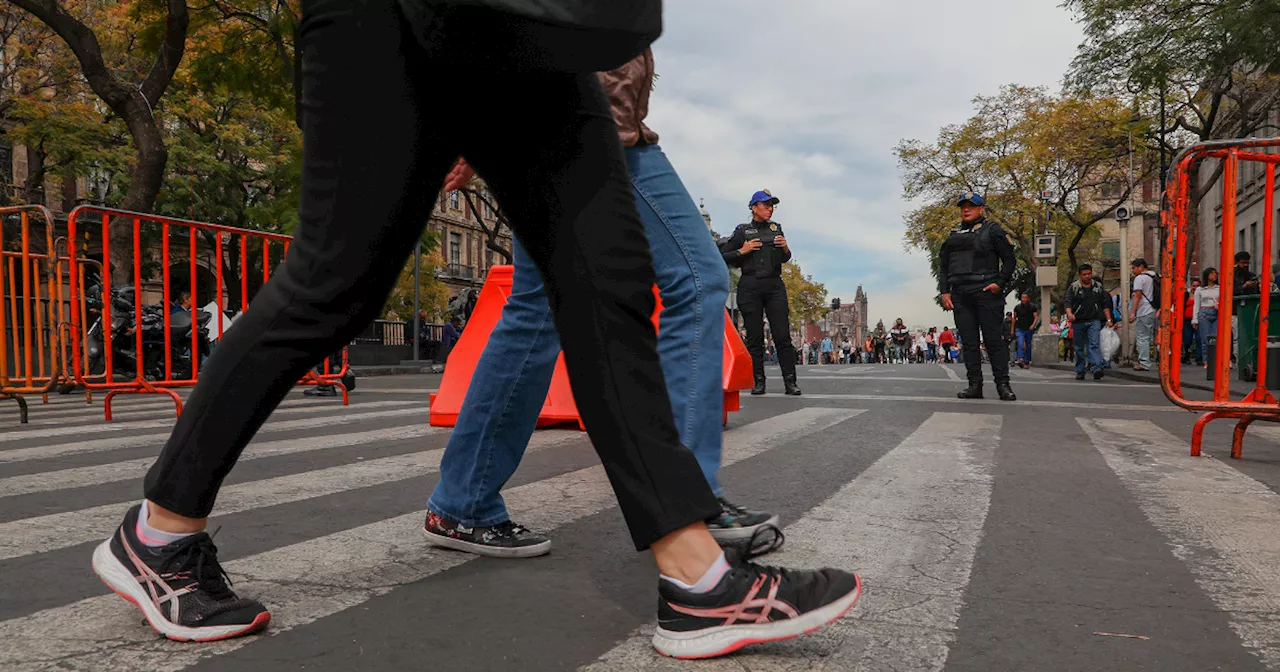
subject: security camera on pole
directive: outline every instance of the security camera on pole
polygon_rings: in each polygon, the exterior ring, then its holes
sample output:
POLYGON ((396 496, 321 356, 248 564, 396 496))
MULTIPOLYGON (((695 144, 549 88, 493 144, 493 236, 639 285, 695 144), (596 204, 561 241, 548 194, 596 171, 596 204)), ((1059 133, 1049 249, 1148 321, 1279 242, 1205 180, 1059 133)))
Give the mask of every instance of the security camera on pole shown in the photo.
MULTIPOLYGON (((1116 207, 1114 215, 1120 230, 1120 242, 1121 280, 1119 292, 1121 303, 1121 316, 1129 316, 1130 293, 1129 289, 1131 280, 1130 275, 1131 270, 1128 261, 1128 226, 1132 218, 1131 210, 1128 206, 1123 205, 1116 207)), ((1119 320, 1121 331, 1121 343, 1120 362, 1127 361, 1131 348, 1131 328, 1128 319, 1119 320)))

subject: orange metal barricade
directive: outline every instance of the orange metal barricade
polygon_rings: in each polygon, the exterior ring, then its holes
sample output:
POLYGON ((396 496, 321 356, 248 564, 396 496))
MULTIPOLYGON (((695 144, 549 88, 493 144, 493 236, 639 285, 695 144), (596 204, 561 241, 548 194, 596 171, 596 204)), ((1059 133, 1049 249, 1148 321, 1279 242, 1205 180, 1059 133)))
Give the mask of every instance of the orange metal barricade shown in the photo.
POLYGON ((71 352, 67 339, 71 306, 66 281, 69 276, 69 258, 58 253, 59 240, 54 235, 55 220, 47 209, 38 205, 0 207, 0 338, 4 339, 0 352, 0 399, 12 399, 18 402, 21 422, 28 421, 25 395, 37 394, 45 396, 57 386, 68 384, 71 352))
MULTIPOLYGON (((291 240, 291 236, 93 206, 78 206, 67 216, 71 276, 82 280, 71 284, 72 303, 70 337, 75 381, 88 390, 105 390, 104 408, 106 420, 112 420, 111 401, 117 394, 166 394, 174 401, 177 414, 182 412, 182 400, 173 389, 196 385, 202 360, 228 329, 227 300, 238 298, 240 312, 250 305, 250 285, 261 273, 259 287, 269 280, 274 265, 283 261, 291 240), (214 308, 207 327, 209 339, 200 338, 200 294, 211 292, 214 308), (98 283, 85 287, 83 261, 100 255, 98 283), (186 281, 181 287, 193 297, 190 306, 175 306, 175 283, 185 274, 186 281), (132 247, 131 254, 113 254, 113 248, 126 239, 132 247), (238 272, 229 279, 223 270, 238 257, 238 272), (178 331, 190 330, 175 336, 175 314, 186 311, 191 317, 178 320, 178 331), (130 280, 113 288, 113 274, 130 280), (156 305, 145 306, 149 294, 156 305), (130 259, 118 264, 116 256, 130 259)), ((342 379, 348 369, 345 347, 339 363, 326 358, 319 371, 307 372, 297 384, 331 384, 341 388, 344 405, 350 401, 342 379)))
POLYGON ((1280 146, 1280 139, 1261 140, 1236 140, 1202 143, 1181 152, 1175 160, 1168 184, 1167 203, 1162 213, 1163 246, 1162 255, 1162 296, 1160 314, 1160 374, 1163 391, 1174 404, 1203 414, 1192 429, 1191 456, 1199 456, 1206 424, 1220 417, 1238 419, 1233 437, 1231 457, 1241 458, 1244 433, 1253 421, 1280 422, 1280 405, 1266 385, 1269 315, 1271 296, 1273 230, 1275 223, 1276 172, 1280 154, 1267 152, 1280 146), (1192 180, 1198 180, 1201 161, 1222 160, 1221 250, 1218 268, 1220 292, 1218 330, 1216 336, 1213 400, 1188 400, 1182 390, 1180 357, 1182 350, 1183 321, 1182 296, 1185 291, 1189 251, 1187 247, 1192 180), (1232 400, 1230 390, 1234 264, 1240 181, 1240 164, 1257 164, 1264 170, 1260 290, 1260 312, 1255 385, 1241 400, 1232 400))

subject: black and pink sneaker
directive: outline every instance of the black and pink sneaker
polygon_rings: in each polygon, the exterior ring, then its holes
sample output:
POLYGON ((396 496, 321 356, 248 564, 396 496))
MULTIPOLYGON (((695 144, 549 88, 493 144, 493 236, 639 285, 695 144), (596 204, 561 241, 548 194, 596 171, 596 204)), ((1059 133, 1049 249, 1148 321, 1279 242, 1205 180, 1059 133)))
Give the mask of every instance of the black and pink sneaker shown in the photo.
POLYGON ((526 558, 540 556, 550 552, 551 540, 520 525, 507 521, 496 525, 484 527, 468 527, 433 512, 428 512, 424 527, 424 532, 429 544, 490 557, 509 558, 526 558))
POLYGON ((684 659, 697 659, 723 656, 749 645, 788 639, 812 632, 841 618, 855 605, 861 593, 861 581, 857 574, 834 569, 807 571, 762 566, 749 562, 756 552, 728 550, 730 568, 712 590, 706 593, 692 593, 663 578, 659 580, 658 626, 653 639, 654 648, 662 655, 684 659))
POLYGON ((131 508, 115 533, 94 550, 92 565, 95 573, 113 591, 139 608, 152 628, 167 638, 178 641, 203 642, 221 640, 249 634, 264 629, 270 621, 270 614, 261 603, 237 597, 230 588, 229 580, 217 560, 217 550, 208 534, 201 532, 162 547, 148 547, 139 540, 136 533, 140 504, 131 508))

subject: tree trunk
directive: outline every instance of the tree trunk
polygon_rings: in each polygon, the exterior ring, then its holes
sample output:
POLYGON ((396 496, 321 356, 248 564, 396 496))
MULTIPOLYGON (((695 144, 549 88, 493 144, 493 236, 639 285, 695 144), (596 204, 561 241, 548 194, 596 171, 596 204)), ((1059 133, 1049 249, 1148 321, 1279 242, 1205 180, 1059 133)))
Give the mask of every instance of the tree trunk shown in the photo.
POLYGON ((1070 244, 1067 251, 1068 256, 1073 272, 1079 268, 1076 256, 1076 249, 1089 227, 1081 227, 1077 226, 1077 231, 1070 244))
MULTIPOLYGON (((184 54, 189 20, 186 0, 168 0, 164 35, 150 70, 140 82, 124 82, 106 64, 99 41, 94 31, 68 12, 57 0, 9 0, 15 5, 27 11, 55 31, 73 52, 91 89, 119 117, 125 121, 138 155, 132 170, 129 189, 120 205, 122 209, 148 213, 153 206, 163 180, 168 153, 154 115, 154 111, 172 79, 184 54)), ((121 218, 112 224, 110 238, 113 282, 130 282, 134 273, 132 222, 121 218)))
POLYGON ((44 181, 45 177, 44 153, 36 147, 26 146, 27 164, 27 176, 24 182, 23 191, 23 197, 26 203, 33 204, 45 205, 44 181))

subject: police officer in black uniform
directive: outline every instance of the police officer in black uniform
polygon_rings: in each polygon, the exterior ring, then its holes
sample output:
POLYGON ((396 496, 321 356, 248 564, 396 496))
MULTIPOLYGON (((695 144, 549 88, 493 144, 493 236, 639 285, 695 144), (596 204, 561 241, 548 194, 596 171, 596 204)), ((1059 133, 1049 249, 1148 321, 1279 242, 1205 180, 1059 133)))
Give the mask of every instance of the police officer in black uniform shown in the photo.
POLYGON ((952 230, 941 248, 939 258, 940 279, 939 288, 944 309, 954 310, 957 328, 960 334, 969 387, 957 395, 961 399, 982 398, 983 379, 979 346, 979 328, 990 359, 992 372, 1000 398, 1006 401, 1017 400, 1010 386, 1009 362, 1006 343, 1001 329, 1004 310, 1004 298, 1011 283, 1016 263, 1011 239, 999 224, 984 219, 984 197, 972 191, 962 194, 957 204, 961 209, 961 224, 952 230))
POLYGON ((795 365, 796 351, 791 340, 787 293, 781 277, 781 267, 792 255, 780 225, 770 220, 775 206, 780 202, 766 190, 754 193, 748 205, 752 211, 752 221, 738 226, 731 236, 721 242, 720 248, 727 264, 743 269, 737 292, 737 302, 744 319, 747 335, 746 344, 753 361, 754 379, 753 395, 765 394, 764 349, 764 319, 767 314, 783 376, 785 395, 801 395, 801 390, 797 387, 795 365))

